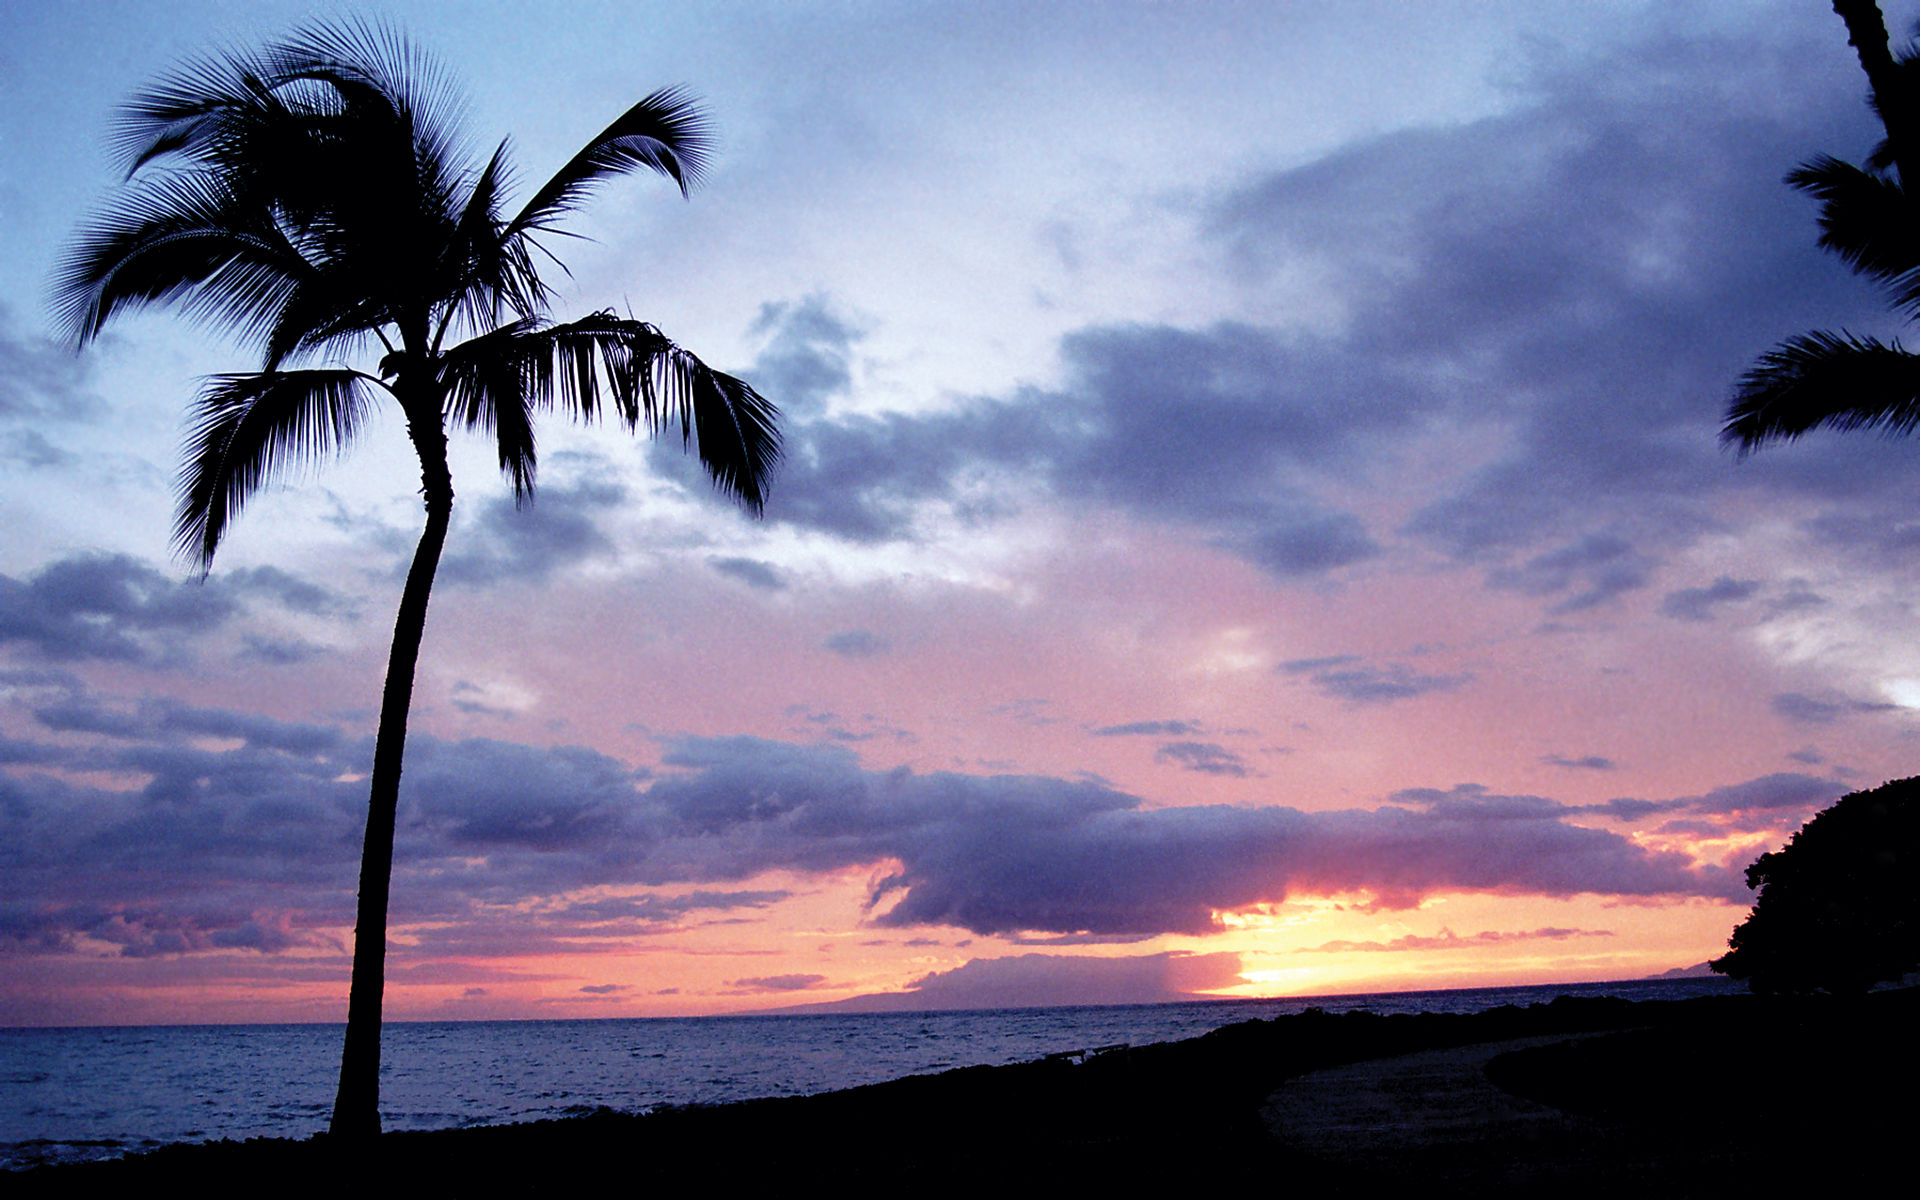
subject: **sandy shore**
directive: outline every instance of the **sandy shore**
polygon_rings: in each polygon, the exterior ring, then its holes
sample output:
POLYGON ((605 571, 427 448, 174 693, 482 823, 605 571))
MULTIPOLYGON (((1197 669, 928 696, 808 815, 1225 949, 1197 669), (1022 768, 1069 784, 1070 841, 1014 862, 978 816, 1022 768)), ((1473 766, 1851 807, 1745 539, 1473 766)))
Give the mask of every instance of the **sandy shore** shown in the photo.
POLYGON ((1641 1195, 1773 1194, 1807 1180, 1843 1186, 1905 1163, 1912 1122, 1920 993, 1901 990, 1847 1002, 1718 997, 1676 1002, 1568 1001, 1468 1015, 1306 1014, 1238 1024, 1190 1041, 1008 1067, 964 1069, 812 1097, 465 1130, 387 1135, 370 1150, 347 1153, 323 1139, 178 1146, 130 1159, 17 1173, 3 1180, 12 1195, 130 1192, 175 1183, 256 1188, 265 1180, 302 1180, 324 1188, 370 1179, 490 1194, 612 1176, 642 1187, 786 1187, 802 1179, 894 1189, 919 1179, 948 1189, 1033 1184, 1127 1188, 1154 1186, 1419 1186, 1425 1194, 1593 1194, 1630 1189, 1641 1195), (1897 1084, 1895 1108, 1883 1105, 1881 1081, 1897 1084))

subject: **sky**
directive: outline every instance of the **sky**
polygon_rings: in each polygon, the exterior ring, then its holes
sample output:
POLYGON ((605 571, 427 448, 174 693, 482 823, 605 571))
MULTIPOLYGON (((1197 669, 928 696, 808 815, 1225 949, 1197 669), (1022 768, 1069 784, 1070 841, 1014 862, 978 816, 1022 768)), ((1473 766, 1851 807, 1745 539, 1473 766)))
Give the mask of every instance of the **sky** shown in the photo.
MULTIPOLYGON (((715 495, 677 444, 549 422, 536 504, 518 512, 484 445, 456 445, 456 515, 429 616, 402 786, 386 996, 389 1019, 688 1015, 836 1003, 934 1007, 1323 994, 1645 977, 1715 957, 1750 902, 1743 868, 1840 795, 1912 774, 1920 692, 1913 445, 1825 433, 1739 459, 1716 436, 1733 384, 1770 346, 1807 329, 1899 334, 1878 293, 1816 247, 1815 206, 1781 178, 1817 152, 1859 161, 1878 139, 1845 30, 1824 3, 442 4, 24 2, 0 21, 0 1025, 342 1020, 372 731, 400 580, 420 526, 416 470, 397 419, 249 505, 203 582, 168 550, 184 413, 200 376, 257 365, 237 340, 160 308, 119 321, 82 354, 59 340, 48 284, 74 231, 120 182, 107 137, 117 103, 183 60, 354 12, 400 27, 457 80, 476 153, 509 136, 523 196, 625 107, 667 83, 697 92, 719 133, 715 170, 688 200, 652 176, 603 188, 563 242, 555 315, 630 311, 780 405, 787 455, 760 520, 715 495)), ((1915 28, 1912 5, 1886 6, 1897 38, 1915 28)))

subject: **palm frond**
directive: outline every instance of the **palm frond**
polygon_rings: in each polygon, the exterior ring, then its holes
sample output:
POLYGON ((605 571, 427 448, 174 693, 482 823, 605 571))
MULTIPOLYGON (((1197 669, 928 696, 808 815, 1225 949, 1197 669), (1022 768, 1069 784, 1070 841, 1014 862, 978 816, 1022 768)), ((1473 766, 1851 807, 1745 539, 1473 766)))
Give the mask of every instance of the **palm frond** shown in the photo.
MULTIPOLYGON (((448 353, 445 379, 463 396, 452 411, 471 426, 491 426, 502 439, 501 465, 512 474, 504 435, 523 436, 503 415, 510 406, 528 414, 557 407, 579 420, 594 422, 610 407, 629 431, 644 427, 652 435, 677 425, 684 445, 694 449, 716 487, 757 514, 762 509, 773 470, 781 455, 777 408, 740 379, 712 369, 648 324, 601 312, 574 322, 540 328, 524 320, 470 341, 448 353)), ((531 430, 524 434, 531 489, 531 430)))
POLYGON ((685 195, 704 177, 713 140, 705 113, 687 90, 672 86, 651 93, 608 126, 540 188, 508 226, 510 237, 554 228, 559 218, 575 209, 596 184, 612 176, 646 168, 673 179, 685 195))
POLYGON ((527 386, 528 370, 526 336, 537 328, 531 319, 523 319, 462 343, 445 356, 440 375, 447 397, 447 415, 470 431, 482 431, 494 439, 500 468, 513 486, 517 503, 530 502, 534 494, 537 450, 527 386))
POLYGON ((195 173, 169 173, 129 186, 106 211, 84 227, 59 268, 54 283, 54 302, 59 321, 76 346, 90 341, 114 312, 157 302, 181 302, 189 315, 228 322, 244 336, 258 336, 273 325, 297 285, 312 269, 285 231, 270 216, 215 179, 195 173))
POLYGON ((1794 337, 1767 354, 1737 385, 1722 431, 1722 441, 1744 455, 1774 441, 1791 440, 1819 427, 1843 431, 1878 429, 1892 435, 1907 435, 1920 426, 1920 357, 1905 351, 1897 341, 1889 344, 1844 333, 1817 332, 1794 337))
POLYGON ((1819 245, 1839 255, 1852 269, 1887 286, 1894 302, 1910 310, 1920 308, 1920 229, 1915 226, 1920 213, 1897 180, 1823 155, 1807 162, 1786 177, 1789 184, 1821 201, 1819 245))
POLYGON ((272 71, 258 55, 235 53, 192 60, 164 76, 129 100, 119 111, 110 132, 110 142, 122 162, 126 178, 131 178, 150 162, 173 154, 200 164, 218 157, 219 148, 232 136, 234 114, 280 107, 266 78, 272 71))
POLYGON ((522 319, 543 312, 549 292, 531 261, 524 239, 504 237, 499 205, 500 195, 510 183, 507 155, 509 143, 503 140, 474 182, 445 249, 441 266, 441 293, 446 296, 438 322, 442 332, 457 317, 472 329, 483 330, 500 322, 503 307, 522 319))
POLYGON ((210 378, 194 403, 187 436, 186 461, 179 478, 179 500, 174 533, 175 547, 203 571, 209 568, 226 529, 253 493, 288 470, 344 451, 352 441, 373 398, 366 385, 378 382, 355 371, 337 369, 221 375, 210 378))

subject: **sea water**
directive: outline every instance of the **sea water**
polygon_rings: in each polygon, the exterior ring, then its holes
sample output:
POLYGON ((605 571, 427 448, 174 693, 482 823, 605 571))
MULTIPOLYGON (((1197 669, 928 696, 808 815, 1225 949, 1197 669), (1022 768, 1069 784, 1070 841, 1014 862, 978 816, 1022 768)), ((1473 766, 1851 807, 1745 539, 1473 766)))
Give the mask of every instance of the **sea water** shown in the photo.
MULTIPOLYGON (((1465 1012, 1550 1001, 1561 994, 1659 1000, 1738 990, 1740 984, 1714 978, 1237 1001, 884 1014, 796 1014, 691 1018, 391 1023, 383 1029, 382 1126, 393 1131, 494 1124, 582 1114, 601 1107, 636 1113, 657 1107, 815 1093, 963 1066, 1005 1064, 1120 1044, 1141 1045, 1192 1037, 1232 1023, 1306 1011, 1465 1012)), ((174 1142, 261 1137, 305 1138, 325 1129, 337 1078, 342 1028, 334 1024, 0 1029, 0 1168, 119 1156, 174 1142)))

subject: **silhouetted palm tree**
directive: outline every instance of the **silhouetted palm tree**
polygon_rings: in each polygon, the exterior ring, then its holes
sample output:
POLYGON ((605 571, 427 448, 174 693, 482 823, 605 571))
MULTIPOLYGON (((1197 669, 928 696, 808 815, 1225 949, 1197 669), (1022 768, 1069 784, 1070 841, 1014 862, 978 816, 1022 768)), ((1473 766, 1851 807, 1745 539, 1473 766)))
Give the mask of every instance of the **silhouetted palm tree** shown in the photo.
POLYGON ((175 303, 191 316, 230 327, 263 350, 261 370, 210 378, 195 403, 180 485, 175 544, 204 571, 245 500, 290 465, 346 450, 372 406, 384 399, 398 405, 420 464, 426 524, 402 591, 382 700, 359 890, 349 1016, 333 1134, 356 1138, 377 1134, 380 1013, 395 814, 409 705, 428 601, 454 501, 447 454, 448 424, 489 435, 519 500, 533 498, 536 462, 532 417, 555 407, 588 422, 611 409, 629 429, 678 427, 720 489, 757 514, 779 447, 775 409, 744 382, 708 368, 648 324, 602 312, 569 323, 551 324, 535 254, 557 261, 540 241, 605 178, 646 167, 688 189, 701 176, 710 143, 704 115, 681 90, 650 94, 598 135, 509 218, 501 206, 510 181, 504 142, 487 160, 468 160, 457 139, 445 77, 404 38, 380 26, 319 24, 255 54, 230 54, 189 64, 136 97, 124 110, 115 137, 129 172, 121 192, 79 235, 56 281, 62 314, 77 345, 87 344, 114 314, 150 303, 175 303), (377 374, 313 362, 327 356, 333 363, 379 344, 377 374))
MULTIPOLYGON (((1786 182, 1821 201, 1819 245, 1839 255, 1854 271, 1887 286, 1891 301, 1910 318, 1920 317, 1920 207, 1909 192, 1908 149, 1920 124, 1920 107, 1910 98, 1920 94, 1920 61, 1910 55, 1892 57, 1877 5, 1856 0, 1835 0, 1871 85, 1873 102, 1888 135, 1860 167, 1822 154, 1789 174, 1786 182)), ((1909 434, 1920 424, 1920 358, 1893 341, 1825 331, 1795 336, 1768 353, 1737 385, 1721 435, 1743 453, 1823 427, 1845 430, 1877 428, 1893 434, 1909 434)))

